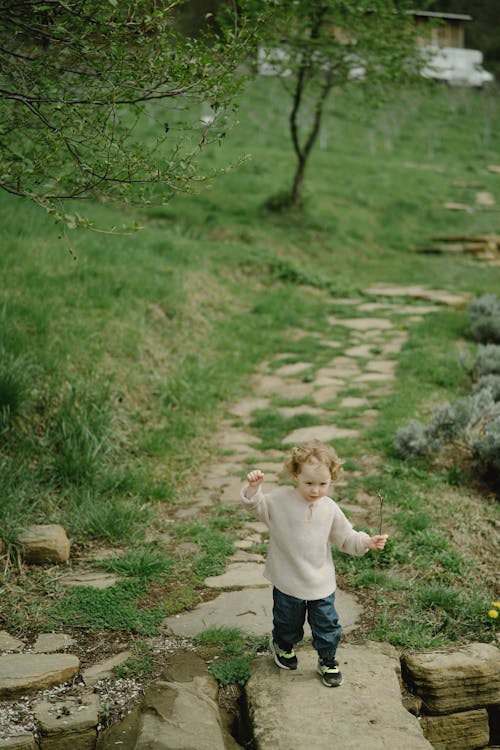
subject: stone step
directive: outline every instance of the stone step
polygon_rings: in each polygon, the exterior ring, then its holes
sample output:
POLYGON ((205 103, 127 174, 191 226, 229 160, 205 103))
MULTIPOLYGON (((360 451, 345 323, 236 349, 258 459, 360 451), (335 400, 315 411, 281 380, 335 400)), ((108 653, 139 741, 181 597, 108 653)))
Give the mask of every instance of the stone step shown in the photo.
POLYGON ((249 716, 253 728, 256 750, 303 750, 312 746, 316 750, 331 750, 335 747, 344 750, 359 750, 364 747, 373 750, 402 750, 432 750, 432 745, 425 739, 417 719, 402 706, 399 678, 399 658, 396 650, 387 644, 368 642, 360 645, 342 644, 337 657, 344 677, 344 684, 337 688, 326 688, 316 672, 317 655, 310 647, 297 652, 299 663, 297 671, 280 670, 269 656, 259 658, 254 662, 253 674, 246 687, 249 716))

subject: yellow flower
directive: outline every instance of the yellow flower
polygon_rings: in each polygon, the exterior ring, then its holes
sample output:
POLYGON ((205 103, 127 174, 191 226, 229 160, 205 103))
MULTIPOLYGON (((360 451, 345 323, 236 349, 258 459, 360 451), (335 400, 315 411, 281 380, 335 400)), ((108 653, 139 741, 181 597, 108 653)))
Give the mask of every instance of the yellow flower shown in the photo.
POLYGON ((499 617, 499 613, 498 610, 494 609, 492 609, 488 611, 488 614, 490 618, 495 619, 499 617))
POLYGON ((500 601, 495 601, 491 602, 492 606, 497 608, 500 609, 500 601))

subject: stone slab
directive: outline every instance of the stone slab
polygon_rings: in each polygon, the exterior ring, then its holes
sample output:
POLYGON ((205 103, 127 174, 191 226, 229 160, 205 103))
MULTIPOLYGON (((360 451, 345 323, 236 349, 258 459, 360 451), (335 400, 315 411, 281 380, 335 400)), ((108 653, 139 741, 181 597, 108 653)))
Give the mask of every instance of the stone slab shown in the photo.
POLYGON ((436 290, 416 285, 403 286, 399 287, 395 286, 379 284, 374 284, 365 293, 375 296, 396 297, 408 297, 427 300, 453 307, 461 308, 466 306, 470 299, 470 295, 466 294, 453 294, 445 290, 436 290))
MULTIPOLYGON (((191 637, 209 628, 222 627, 233 627, 254 635, 264 635, 272 631, 272 592, 270 586, 266 587, 221 593, 217 598, 199 605, 196 609, 166 618, 162 623, 176 635, 184 637, 191 637)), ((336 596, 336 604, 344 634, 349 633, 356 629, 363 609, 354 596, 337 589, 336 596)), ((310 638, 311 634, 309 624, 305 623, 305 639, 310 638)))
POLYGON ((0 652, 11 651, 22 651, 26 645, 23 641, 12 636, 6 631, 2 630, 0 633, 0 652))
POLYGON ((85 685, 92 686, 101 679, 106 679, 113 676, 113 667, 117 666, 123 663, 132 656, 132 651, 126 650, 104 660, 82 671, 82 677, 85 685))
POLYGON ((337 427, 334 425, 319 425, 304 428, 300 428, 291 432, 281 441, 286 444, 295 444, 304 442, 315 439, 326 442, 332 440, 340 438, 353 438, 358 436, 359 432, 353 429, 337 427))
POLYGON ((60 577, 60 583, 65 586, 74 587, 82 586, 95 588, 101 590, 108 588, 116 584, 118 578, 111 574, 94 571, 76 571, 60 577))
POLYGON ((384 330, 388 330, 393 328, 393 323, 389 320, 385 318, 377 318, 373 317, 365 318, 337 318, 333 316, 327 319, 330 325, 344 326, 354 330, 363 331, 371 331, 375 330, 379 331, 384 330))
POLYGON ((280 376, 292 376, 297 375, 311 369, 314 366, 309 362, 295 362, 295 363, 283 365, 274 372, 280 376))
POLYGON ((293 672, 278 669, 270 657, 260 657, 253 663, 253 674, 246 686, 247 701, 259 750, 303 750, 308 747, 317 750, 359 750, 364 747, 370 750, 432 750, 432 746, 424 737, 418 720, 402 706, 398 676, 399 660, 396 651, 386 644, 367 643, 360 645, 341 644, 337 655, 345 682, 340 688, 329 689, 324 686, 316 672, 317 654, 310 648, 298 649, 299 668, 293 672))
POLYGON ((270 586, 269 581, 263 577, 264 564, 255 563, 233 563, 229 565, 224 573, 218 576, 210 576, 206 578, 204 582, 207 587, 212 588, 225 588, 249 586, 251 587, 258 586, 270 586))
POLYGON ((39 634, 33 647, 33 650, 38 653, 51 653, 57 651, 63 650, 75 644, 76 643, 75 639, 68 634, 64 633, 44 633, 39 634))
POLYGON ((57 735, 83 732, 91 728, 95 728, 98 724, 99 698, 96 693, 90 693, 78 698, 68 698, 54 702, 46 700, 38 701, 35 705, 35 715, 43 735, 57 735))
POLYGON ((76 656, 68 654, 29 654, 9 654, 0 656, 0 696, 12 696, 30 693, 64 683, 70 679, 79 671, 79 660, 76 656))

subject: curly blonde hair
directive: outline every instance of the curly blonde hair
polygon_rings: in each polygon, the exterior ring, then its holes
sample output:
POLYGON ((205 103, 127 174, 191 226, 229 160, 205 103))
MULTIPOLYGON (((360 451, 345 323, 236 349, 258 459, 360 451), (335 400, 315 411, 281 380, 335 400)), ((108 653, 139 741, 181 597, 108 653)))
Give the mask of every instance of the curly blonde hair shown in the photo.
POLYGON ((333 481, 338 479, 342 471, 342 463, 333 447, 318 440, 313 440, 304 443, 292 448, 285 461, 284 468, 286 473, 293 477, 300 473, 302 465, 307 462, 312 458, 327 466, 333 481))

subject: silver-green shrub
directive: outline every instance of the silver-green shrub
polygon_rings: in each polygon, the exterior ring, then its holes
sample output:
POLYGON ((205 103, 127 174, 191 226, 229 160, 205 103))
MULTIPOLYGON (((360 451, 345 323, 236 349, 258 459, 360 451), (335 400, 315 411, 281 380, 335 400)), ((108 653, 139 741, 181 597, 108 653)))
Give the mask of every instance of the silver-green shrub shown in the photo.
POLYGON ((486 294, 472 300, 468 308, 468 314, 473 337, 478 341, 486 343, 500 343, 500 299, 494 294, 486 294))
POLYGON ((476 393, 484 389, 489 389, 492 395, 493 400, 496 402, 500 401, 500 374, 491 374, 480 377, 479 379, 473 386, 472 392, 476 393))
POLYGON ((479 378, 485 375, 492 374, 500 375, 500 345, 490 344, 479 345, 473 367, 473 372, 476 378, 479 378))
POLYGON ((488 474, 496 478, 496 482, 500 482, 500 414, 486 424, 483 432, 473 440, 472 446, 475 462, 481 474, 488 474))
POLYGON ((430 423, 426 426, 415 420, 397 431, 394 441, 395 454, 404 459, 420 456, 431 456, 447 445, 458 445, 467 452, 477 465, 481 473, 493 473, 500 468, 500 403, 495 402, 490 388, 486 387, 481 389, 469 396, 459 399, 452 405, 446 404, 436 410, 430 423))

